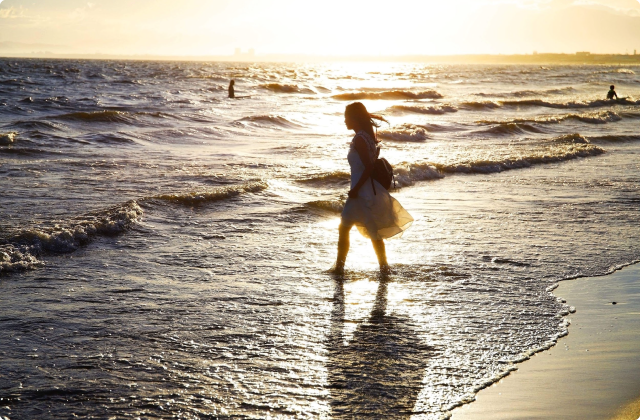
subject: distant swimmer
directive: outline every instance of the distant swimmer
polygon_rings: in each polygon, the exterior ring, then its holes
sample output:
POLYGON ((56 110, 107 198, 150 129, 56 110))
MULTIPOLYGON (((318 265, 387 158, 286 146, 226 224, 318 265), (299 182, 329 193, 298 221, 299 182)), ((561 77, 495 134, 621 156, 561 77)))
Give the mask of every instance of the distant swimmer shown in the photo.
POLYGON ((228 91, 228 97, 231 98, 235 98, 235 92, 234 87, 235 81, 233 80, 231 80, 229 84, 228 91))
POLYGON ((619 99, 617 94, 615 91, 615 86, 611 84, 610 89, 607 95, 607 99, 609 100, 613 100, 615 96, 616 101, 618 99, 619 99))

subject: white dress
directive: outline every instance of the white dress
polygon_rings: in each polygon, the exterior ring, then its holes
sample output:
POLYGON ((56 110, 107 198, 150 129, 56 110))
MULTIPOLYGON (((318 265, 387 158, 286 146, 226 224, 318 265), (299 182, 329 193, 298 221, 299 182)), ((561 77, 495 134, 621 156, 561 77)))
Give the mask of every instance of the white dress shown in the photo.
MULTIPOLYGON (((342 223, 348 225, 355 225, 363 236, 376 240, 400 237, 404 231, 410 227, 414 219, 388 192, 385 188, 374 180, 376 194, 374 194, 371 179, 368 179, 359 190, 357 199, 348 198, 342 213, 342 223)), ((355 147, 355 141, 356 137, 362 137, 368 146, 371 162, 375 159, 377 144, 365 131, 360 131, 353 137, 347 157, 351 170, 351 189, 357 184, 365 168, 355 147)))

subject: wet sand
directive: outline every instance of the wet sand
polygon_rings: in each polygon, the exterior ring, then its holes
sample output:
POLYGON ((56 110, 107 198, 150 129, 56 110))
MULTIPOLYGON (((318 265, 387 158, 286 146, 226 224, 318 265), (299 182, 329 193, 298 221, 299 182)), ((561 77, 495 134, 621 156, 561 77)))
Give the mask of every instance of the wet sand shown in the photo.
POLYGON ((452 420, 546 419, 585 420, 598 419, 637 420, 640 416, 640 263, 605 276, 561 282, 554 294, 576 308, 577 312, 567 316, 571 321, 569 335, 561 338, 555 347, 536 355, 518 366, 518 370, 494 385, 480 392, 474 402, 454 410, 452 420))

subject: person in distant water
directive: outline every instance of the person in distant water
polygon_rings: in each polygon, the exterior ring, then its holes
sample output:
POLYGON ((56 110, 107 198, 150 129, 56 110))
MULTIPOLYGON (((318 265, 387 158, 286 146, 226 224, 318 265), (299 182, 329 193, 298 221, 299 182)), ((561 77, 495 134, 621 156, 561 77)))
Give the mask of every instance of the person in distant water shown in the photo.
POLYGON ((231 80, 229 84, 228 91, 228 97, 231 98, 235 98, 235 92, 234 87, 235 81, 233 80, 231 80))
POLYGON ((363 236, 371 239, 382 272, 389 272, 384 240, 394 237, 400 237, 405 230, 412 224, 413 219, 397 200, 390 196, 387 190, 371 177, 374 162, 378 154, 378 141, 374 132, 374 126, 379 127, 374 120, 386 121, 382 116, 370 114, 362 103, 356 102, 347 106, 345 110, 345 126, 356 133, 351 143, 347 157, 351 170, 351 188, 341 216, 338 245, 337 259, 332 271, 338 274, 343 273, 344 267, 350 244, 349 240, 350 230, 355 225, 363 236))
POLYGON ((607 99, 610 100, 614 99, 614 97, 617 99, 619 99, 617 94, 615 91, 615 86, 611 84, 610 89, 607 95, 607 99))

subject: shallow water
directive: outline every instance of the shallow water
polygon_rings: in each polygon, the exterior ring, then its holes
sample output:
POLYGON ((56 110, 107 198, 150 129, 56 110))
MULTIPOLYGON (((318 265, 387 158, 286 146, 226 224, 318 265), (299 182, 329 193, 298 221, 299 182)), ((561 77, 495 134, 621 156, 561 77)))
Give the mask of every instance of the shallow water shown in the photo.
POLYGON ((550 294, 557 280, 604 273, 640 258, 639 197, 640 105, 640 68, 593 66, 443 66, 368 64, 293 65, 3 59, 0 63, 0 249, 0 415, 14 419, 57 417, 232 418, 441 418, 536 351, 549 346, 567 330, 563 316, 571 309, 550 294), (402 239, 387 242, 393 274, 380 277, 370 245, 354 231, 344 279, 325 273, 335 257, 339 214, 348 186, 347 148, 351 137, 342 124, 344 105, 360 97, 371 111, 383 112, 391 123, 379 129, 384 154, 396 168, 399 190, 393 194, 417 220, 402 239), (611 82, 629 100, 614 104, 601 100, 611 82), (226 83, 235 77, 237 93, 251 98, 227 100, 226 83))

